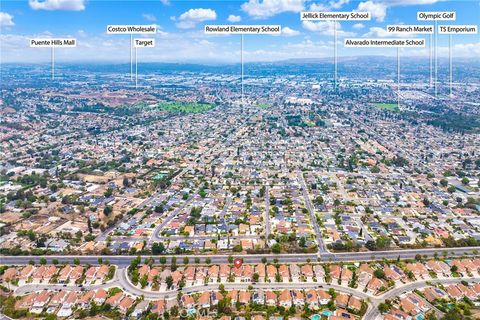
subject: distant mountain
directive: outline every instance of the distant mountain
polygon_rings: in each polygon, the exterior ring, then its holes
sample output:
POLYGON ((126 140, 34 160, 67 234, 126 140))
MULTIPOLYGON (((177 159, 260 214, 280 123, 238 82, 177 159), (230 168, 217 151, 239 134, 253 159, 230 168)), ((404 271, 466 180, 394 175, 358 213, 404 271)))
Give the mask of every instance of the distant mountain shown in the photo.
MULTIPOLYGON (((396 61, 397 57, 395 56, 389 56, 372 55, 368 56, 341 56, 337 57, 338 63, 349 62, 355 62, 362 63, 369 62, 373 61, 377 63, 382 62, 389 62, 396 61)), ((333 57, 328 57, 324 58, 304 58, 290 59, 274 62, 271 63, 278 64, 287 63, 296 64, 313 64, 317 63, 321 64, 328 63, 333 63, 333 57)), ((420 62, 427 61, 430 59, 428 57, 414 56, 402 56, 401 54, 400 59, 408 59, 409 62, 420 62)), ((469 58, 455 58, 455 62, 470 63, 480 63, 479 59, 469 58)), ((438 61, 448 61, 448 58, 443 58, 438 58, 438 61)))

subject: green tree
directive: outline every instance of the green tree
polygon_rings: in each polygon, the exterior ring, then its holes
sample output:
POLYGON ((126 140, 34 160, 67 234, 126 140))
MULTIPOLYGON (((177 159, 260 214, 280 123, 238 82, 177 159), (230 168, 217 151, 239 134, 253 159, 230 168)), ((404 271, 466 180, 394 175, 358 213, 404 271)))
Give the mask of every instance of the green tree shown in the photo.
POLYGON ((381 236, 376 239, 376 244, 377 248, 382 249, 389 247, 391 243, 391 239, 387 237, 381 236))
POLYGON ((148 283, 148 278, 146 274, 142 276, 139 281, 140 284, 142 289, 146 287, 148 283))
POLYGON ((278 254, 281 252, 281 248, 282 249, 280 244, 279 243, 275 243, 274 246, 273 244, 271 249, 273 253, 278 254))
POLYGON ((113 190, 112 188, 108 188, 104 193, 104 196, 107 198, 112 196, 113 194, 113 190))
POLYGON ((385 272, 383 270, 379 269, 378 269, 374 271, 374 276, 379 279, 384 279, 385 277, 385 272))
POLYGON ((322 196, 318 196, 314 199, 314 203, 317 205, 322 205, 324 202, 324 200, 322 196))
POLYGON ((103 211, 103 212, 105 216, 109 216, 113 211, 113 208, 110 206, 106 206, 103 211))
POLYGON ((172 276, 167 276, 165 280, 167 285, 167 288, 171 289, 169 288, 171 288, 173 284, 173 280, 172 276))
POLYGON ((152 245, 152 254, 157 255, 161 254, 165 252, 165 247, 163 243, 154 242, 152 245))
POLYGON ((449 186, 447 189, 448 192, 450 193, 454 193, 456 191, 456 187, 452 185, 453 186, 449 186))
POLYGON ((386 303, 383 302, 378 305, 378 310, 383 314, 389 312, 391 307, 386 303))

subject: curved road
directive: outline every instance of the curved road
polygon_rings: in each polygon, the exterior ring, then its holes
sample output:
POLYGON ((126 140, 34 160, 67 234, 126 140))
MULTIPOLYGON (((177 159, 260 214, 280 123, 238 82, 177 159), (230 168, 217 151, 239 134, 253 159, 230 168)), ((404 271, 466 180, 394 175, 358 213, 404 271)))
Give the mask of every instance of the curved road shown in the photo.
MULTIPOLYGON (((127 293, 133 296, 143 296, 147 299, 152 300, 177 298, 178 292, 186 294, 208 291, 213 291, 218 290, 221 283, 211 283, 204 285, 198 285, 186 287, 181 290, 173 290, 165 292, 153 291, 142 289, 132 284, 127 275, 127 268, 117 269, 114 279, 106 283, 90 285, 84 285, 83 288, 91 290, 101 289, 99 288, 107 289, 113 287, 118 287, 127 293)), ((223 284, 226 290, 246 290, 251 285, 254 289, 273 290, 280 290, 284 289, 297 290, 316 288, 322 288, 326 290, 332 288, 339 292, 351 294, 363 299, 375 299, 372 295, 349 287, 341 286, 337 284, 331 284, 320 282, 294 282, 252 283, 248 282, 238 283, 232 283, 228 282, 223 284)), ((77 285, 49 284, 27 284, 14 289, 15 295, 22 295, 46 289, 54 290, 79 291, 83 289, 77 285)))
MULTIPOLYGON (((226 290, 246 290, 250 286, 255 289, 270 290, 280 290, 284 289, 295 290, 322 289, 327 290, 332 288, 339 292, 353 295, 369 302, 367 311, 363 319, 374 320, 381 314, 378 310, 378 305, 386 299, 391 299, 397 297, 401 294, 426 287, 433 283, 451 284, 455 283, 459 283, 463 281, 474 282, 480 281, 480 277, 464 277, 462 278, 432 279, 416 281, 398 286, 378 296, 372 295, 356 288, 352 288, 331 283, 319 282, 289 282, 255 283, 244 282, 242 283, 223 283, 226 290)), ((127 267, 117 269, 113 280, 102 284, 86 285, 83 287, 90 290, 102 288, 107 289, 113 287, 119 287, 125 292, 133 296, 142 296, 149 300, 168 299, 172 299, 176 298, 179 292, 188 294, 206 291, 214 291, 219 289, 220 283, 209 283, 205 285, 198 285, 186 287, 181 290, 173 290, 165 292, 153 291, 142 289, 132 284, 129 279, 127 273, 127 267)), ((14 289, 15 294, 22 295, 45 289, 62 290, 71 290, 80 291, 82 288, 76 285, 48 284, 27 284, 14 289)))

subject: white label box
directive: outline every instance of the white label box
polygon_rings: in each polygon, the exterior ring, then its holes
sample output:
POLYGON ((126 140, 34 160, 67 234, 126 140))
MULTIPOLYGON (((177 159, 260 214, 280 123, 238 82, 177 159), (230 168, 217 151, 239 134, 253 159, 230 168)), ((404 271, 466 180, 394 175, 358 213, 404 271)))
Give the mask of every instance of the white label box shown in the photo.
POLYGON ((151 38, 136 38, 132 41, 134 41, 134 47, 138 48, 149 47, 155 47, 155 39, 151 38))
POLYGON ((77 43, 76 39, 72 38, 32 38, 34 39, 30 39, 30 47, 41 47, 39 48, 46 47, 76 47, 76 43, 77 43))
POLYGON ((363 47, 425 47, 425 39, 412 38, 408 39, 409 38, 403 39, 390 39, 386 38, 378 39, 354 38, 345 38, 344 41, 344 46, 347 47, 358 47, 356 48, 363 47))
POLYGON ((433 34, 434 32, 434 26, 432 25, 387 25, 387 32, 392 33, 396 33, 415 34, 433 34))
POLYGON ((157 32, 156 28, 158 27, 154 24, 152 25, 107 25, 107 34, 154 34, 157 32))
POLYGON ((417 20, 422 21, 451 21, 455 21, 456 19, 456 12, 449 11, 447 12, 417 12, 417 20))
POLYGON ((281 34, 281 25, 205 25, 204 30, 205 34, 262 34, 277 35, 281 34))
POLYGON ((369 12, 358 11, 346 12, 322 12, 309 11, 305 12, 300 12, 300 19, 303 21, 319 21, 332 20, 355 21, 364 21, 371 20, 371 13, 369 12))
POLYGON ((438 33, 441 34, 477 34, 478 32, 478 26, 476 25, 439 25, 438 28, 438 33))

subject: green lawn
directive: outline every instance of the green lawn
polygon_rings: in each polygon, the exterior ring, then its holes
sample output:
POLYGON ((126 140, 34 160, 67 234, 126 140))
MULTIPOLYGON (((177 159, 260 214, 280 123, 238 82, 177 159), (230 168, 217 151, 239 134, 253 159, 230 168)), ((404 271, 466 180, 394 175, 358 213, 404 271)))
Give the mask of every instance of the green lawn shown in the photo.
POLYGON ((379 109, 382 109, 391 111, 395 112, 399 111, 398 106, 396 103, 372 103, 373 106, 379 109))
POLYGON ((158 107, 162 110, 169 112, 176 113, 200 113, 208 111, 215 107, 211 104, 194 103, 178 102, 160 102, 158 107))
POLYGON ((271 107, 271 105, 267 104, 258 104, 257 107, 263 109, 267 109, 271 107))

